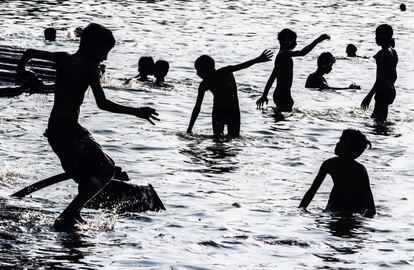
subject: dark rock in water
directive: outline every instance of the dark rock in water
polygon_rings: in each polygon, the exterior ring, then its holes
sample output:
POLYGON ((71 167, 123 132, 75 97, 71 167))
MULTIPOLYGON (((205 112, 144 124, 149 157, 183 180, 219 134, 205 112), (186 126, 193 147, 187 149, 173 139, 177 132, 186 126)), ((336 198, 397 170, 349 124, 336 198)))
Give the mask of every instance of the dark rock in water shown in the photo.
POLYGON ((162 202, 153 188, 152 185, 142 186, 131 184, 116 180, 112 180, 103 190, 86 204, 86 207, 96 209, 104 208, 113 210, 117 213, 136 212, 155 211, 166 210, 162 202))

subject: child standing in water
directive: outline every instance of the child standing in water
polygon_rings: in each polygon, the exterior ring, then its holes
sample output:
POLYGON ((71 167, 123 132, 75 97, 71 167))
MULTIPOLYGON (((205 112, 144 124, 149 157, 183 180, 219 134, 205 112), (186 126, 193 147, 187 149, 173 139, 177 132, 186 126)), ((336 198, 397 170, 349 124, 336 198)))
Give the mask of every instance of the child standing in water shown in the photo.
POLYGON ((377 27, 375 40, 377 45, 382 47, 374 57, 376 61, 377 68, 376 75, 376 80, 372 89, 363 100, 361 106, 364 109, 368 108, 372 98, 375 94, 375 103, 374 110, 371 117, 380 122, 385 121, 387 118, 389 105, 393 103, 396 95, 394 84, 397 78, 396 68, 398 61, 398 56, 392 45, 393 44, 395 45, 393 38, 393 30, 391 26, 386 24, 383 24, 377 27))
POLYGON ((332 212, 343 212, 359 213, 366 217, 373 217, 376 213, 374 201, 371 190, 367 171, 363 165, 355 161, 365 150, 367 146, 371 147, 371 144, 364 134, 363 135, 359 130, 351 129, 344 130, 340 139, 335 148, 336 157, 331 158, 323 162, 317 175, 309 190, 305 194, 299 206, 305 209, 307 208, 328 173, 333 181, 333 187, 325 211, 332 212))
POLYGON ((240 111, 237 93, 237 87, 233 72, 235 72, 249 67, 255 64, 263 62, 270 61, 272 54, 269 50, 266 50, 258 57, 238 65, 228 66, 218 69, 215 68, 215 60, 209 56, 205 55, 200 56, 195 62, 195 67, 197 71, 197 74, 202 80, 199 86, 196 103, 192 113, 190 122, 186 133, 191 133, 194 124, 199 114, 204 96, 205 92, 209 89, 214 95, 212 117, 213 130, 215 137, 223 136, 224 126, 227 125, 228 137, 238 137, 240 133, 240 111))
POLYGON ((291 89, 293 77, 293 62, 292 57, 304 56, 307 54, 319 43, 330 38, 328 35, 324 34, 315 40, 310 44, 299 51, 292 51, 296 46, 296 40, 297 36, 296 33, 289 29, 284 29, 278 34, 278 38, 280 45, 280 49, 276 57, 274 68, 268 80, 263 93, 256 103, 259 109, 262 107, 264 103, 268 104, 268 100, 267 96, 270 89, 276 79, 277 79, 277 83, 273 98, 275 104, 279 112, 291 112, 294 102, 291 96, 291 89))
POLYGON ((59 158, 63 168, 79 185, 78 194, 68 206, 55 221, 55 228, 71 228, 77 223, 84 222, 80 215, 80 211, 87 202, 98 193, 113 178, 115 171, 115 167, 112 160, 102 150, 99 144, 95 141, 90 133, 78 123, 80 108, 84 100, 84 94, 90 85, 94 95, 98 108, 111 112, 131 115, 148 120, 153 124, 152 119, 158 120, 154 115, 158 115, 154 109, 148 107, 138 108, 129 107, 117 104, 107 99, 101 86, 99 63, 106 60, 108 54, 115 44, 115 40, 110 30, 98 24, 91 23, 82 31, 79 50, 75 54, 61 53, 56 53, 34 50, 27 50, 18 64, 18 72, 23 79, 29 73, 25 69, 26 63, 32 58, 51 60, 57 62, 57 74, 55 88, 54 103, 45 134, 53 150, 59 158))

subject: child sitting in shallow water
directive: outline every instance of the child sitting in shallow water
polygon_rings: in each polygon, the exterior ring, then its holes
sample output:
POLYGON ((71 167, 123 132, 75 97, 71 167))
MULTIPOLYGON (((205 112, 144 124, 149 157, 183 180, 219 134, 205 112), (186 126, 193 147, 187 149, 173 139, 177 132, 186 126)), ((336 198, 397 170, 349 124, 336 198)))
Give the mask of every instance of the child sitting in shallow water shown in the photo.
POLYGON ((352 129, 345 129, 342 134, 339 141, 336 145, 335 150, 336 157, 330 158, 323 162, 317 175, 309 190, 305 194, 299 206, 304 209, 306 209, 328 173, 333 181, 333 186, 325 211, 331 212, 350 213, 358 213, 366 217, 372 217, 376 214, 376 210, 370 186, 368 174, 364 166, 354 160, 361 155, 368 146, 371 147, 371 144, 364 134, 358 130, 352 129))
POLYGON ((335 90, 354 89, 360 89, 360 86, 355 84, 351 84, 347 87, 335 87, 329 86, 323 75, 330 73, 335 62, 334 56, 329 52, 324 52, 318 57, 317 62, 317 70, 309 75, 306 82, 305 87, 308 88, 331 89, 335 90))

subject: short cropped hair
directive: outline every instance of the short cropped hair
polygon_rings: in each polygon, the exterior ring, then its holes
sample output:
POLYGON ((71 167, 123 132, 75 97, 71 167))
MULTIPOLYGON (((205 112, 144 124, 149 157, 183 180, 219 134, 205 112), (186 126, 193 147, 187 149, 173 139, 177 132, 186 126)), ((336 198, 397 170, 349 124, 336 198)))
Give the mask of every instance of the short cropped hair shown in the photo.
POLYGON ((115 46, 115 39, 111 31, 103 26, 99 24, 95 23, 91 23, 86 27, 84 28, 81 34, 80 41, 80 47, 83 48, 88 46, 91 41, 95 42, 98 44, 106 45, 111 48, 115 46))
POLYGON ((287 28, 286 28, 281 31, 280 31, 278 35, 278 39, 279 41, 284 39, 287 38, 293 39, 297 38, 297 34, 293 31, 287 28))
POLYGON ((211 69, 212 67, 214 70, 215 66, 215 62, 213 58, 207 55, 202 55, 196 60, 194 65, 196 69, 200 69, 207 68, 211 69))
POLYGON ((380 24, 376 29, 376 34, 380 35, 384 37, 384 39, 389 40, 393 37, 393 30, 391 26, 387 24, 380 24))
POLYGON ((351 55, 355 55, 357 51, 357 47, 353 44, 348 44, 346 48, 346 53, 351 55))
POLYGON ((56 29, 52 27, 47 27, 49 28, 45 28, 44 33, 45 40, 51 41, 55 41, 56 39, 56 31, 57 33, 56 29))
POLYGON ((317 65, 319 66, 328 64, 332 64, 336 61, 333 55, 329 52, 324 52, 318 57, 317 61, 317 65))
POLYGON ((358 157, 368 148, 371 148, 372 146, 370 142, 364 134, 360 131, 356 129, 347 129, 343 131, 343 136, 349 138, 348 142, 350 143, 350 147, 353 154, 352 158, 356 159, 358 157))
POLYGON ((157 69, 164 70, 168 71, 169 69, 169 63, 167 61, 163 60, 157 60, 155 63, 155 67, 153 68, 157 69))
POLYGON ((150 56, 142 56, 144 57, 140 57, 138 63, 138 71, 143 72, 150 74, 153 74, 154 65, 154 61, 152 57, 150 56))

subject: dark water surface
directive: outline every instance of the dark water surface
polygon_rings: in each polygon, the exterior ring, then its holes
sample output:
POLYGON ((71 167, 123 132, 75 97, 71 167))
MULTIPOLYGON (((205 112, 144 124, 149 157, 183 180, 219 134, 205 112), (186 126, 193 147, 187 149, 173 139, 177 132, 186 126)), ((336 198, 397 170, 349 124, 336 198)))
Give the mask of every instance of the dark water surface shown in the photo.
POLYGON ((135 184, 152 183, 167 207, 168 211, 117 216, 108 212, 85 209, 85 216, 91 222, 77 233, 56 232, 52 226, 54 220, 76 193, 76 183, 65 182, 40 191, 23 200, 11 199, 9 195, 32 182, 62 172, 59 163, 43 135, 54 97, 36 95, 0 100, 0 268, 55 269, 399 269, 412 269, 414 264, 414 220, 413 73, 414 16, 410 2, 406 13, 399 12, 399 1, 372 0, 362 1, 260 1, 69 1, 4 1, 0 3, 0 44, 75 52, 78 42, 72 35, 74 29, 91 21, 101 23, 113 30, 117 43, 106 62, 108 74, 105 88, 108 97, 123 104, 154 106, 163 120, 154 126, 129 116, 114 115, 98 110, 91 92, 87 93, 81 114, 81 122, 118 164, 128 171, 135 184), (242 137, 233 141, 214 142, 211 137, 211 94, 207 93, 193 136, 185 134, 200 80, 195 73, 193 62, 202 53, 215 57, 218 67, 251 59, 267 48, 278 50, 276 34, 286 26, 298 33, 298 47, 302 47, 324 32, 332 36, 331 40, 320 45, 306 57, 295 59, 294 80, 292 91, 296 110, 282 121, 275 119, 270 105, 264 111, 255 109, 255 102, 262 92, 273 65, 270 61, 236 73, 242 116, 242 137), (358 159, 368 170, 378 213, 374 219, 359 218, 337 219, 321 213, 332 185, 328 176, 309 208, 310 213, 303 213, 296 208, 324 159, 333 156, 333 150, 342 130, 349 127, 358 128, 368 135, 374 146, 358 159), (378 128, 369 118, 371 111, 363 111, 358 107, 375 80, 375 64, 372 59, 338 60, 327 79, 330 84, 341 86, 354 82, 362 86, 361 90, 319 92, 303 88, 307 75, 316 69, 316 58, 322 51, 330 51, 337 56, 344 56, 347 43, 357 44, 359 55, 372 56, 378 49, 374 40, 375 27, 382 22, 393 25, 400 62, 398 66, 397 97, 390 109, 389 124, 378 128), (144 55, 169 60, 171 68, 167 80, 176 86, 168 90, 137 83, 123 86, 120 79, 136 75, 137 58, 144 55), (58 42, 43 42, 43 29, 51 24, 58 29, 58 42))

